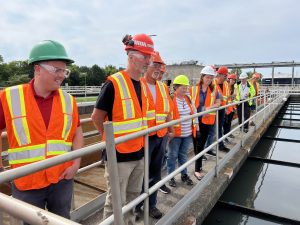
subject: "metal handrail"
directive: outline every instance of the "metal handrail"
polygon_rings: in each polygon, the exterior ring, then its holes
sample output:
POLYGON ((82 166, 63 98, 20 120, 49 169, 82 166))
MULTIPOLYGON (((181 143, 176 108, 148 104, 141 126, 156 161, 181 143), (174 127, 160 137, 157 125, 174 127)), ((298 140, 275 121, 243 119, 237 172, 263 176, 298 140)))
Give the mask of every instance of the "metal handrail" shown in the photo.
MULTIPOLYGON (((123 215, 131 210, 138 204, 149 197, 150 195, 156 191, 163 185, 180 172, 195 161, 196 160, 202 156, 216 145, 217 147, 217 154, 218 152, 218 143, 228 137, 233 132, 241 127, 243 128, 244 124, 245 123, 250 121, 254 116, 252 116, 234 129, 225 135, 224 135, 219 139, 206 148, 187 162, 181 166, 154 185, 149 189, 148 193, 145 192, 138 197, 134 200, 127 204, 128 205, 123 206, 122 211, 123 215)), ((220 107, 219 108, 206 111, 207 112, 219 111, 220 109, 224 109, 228 107, 229 106, 243 103, 249 101, 249 99, 227 105, 226 106, 220 107)), ((114 221, 114 215, 109 216, 107 219, 100 223, 100 225, 105 225, 112 224, 114 221)), ((266 102, 266 96, 270 97, 268 93, 267 95, 263 95, 264 99, 265 99, 264 104, 264 110, 267 110, 267 108, 270 108, 271 104, 267 106, 265 106, 266 102)), ((203 115, 203 113, 198 113, 191 116, 188 116, 184 118, 185 120, 193 118, 194 118, 196 114, 198 116, 203 115)), ((218 169, 218 165, 216 162, 215 172, 215 176, 217 176, 220 169, 219 167, 218 169)), ((145 156, 148 155, 148 149, 146 145, 145 148, 145 156)), ((261 95, 250 99, 251 100, 261 98, 261 95)), ((148 225, 148 220, 144 220, 144 224, 148 225)), ((145 184, 148 188, 148 183, 144 181, 144 186, 145 184)), ((147 168, 145 164, 145 170, 148 170, 148 166, 147 168)), ((218 126, 217 122, 216 125, 216 131, 218 127, 218 126)), ((272 103, 276 101, 278 99, 275 99, 272 103)), ((143 204, 147 204, 146 200, 143 204)), ((241 115, 244 115, 243 111, 241 115)))
MULTIPOLYGON (((90 118, 83 118, 85 119, 80 119, 80 124, 82 124, 87 123, 92 121, 92 119, 90 118)), ((8 137, 7 136, 7 132, 5 131, 1 133, 1 137, 4 138, 8 137)))
MULTIPOLYGON (((97 151, 104 149, 106 146, 106 142, 101 142, 101 143, 82 148, 75 151, 41 161, 37 162, 7 171, 1 173, 0 180, 0 184, 29 174, 43 169, 48 168, 61 163, 72 160, 97 151)), ((150 133, 176 124, 190 119, 204 115, 208 113, 216 111, 227 108, 227 107, 249 101, 249 99, 246 100, 232 103, 225 106, 209 110, 202 112, 180 119, 171 121, 167 123, 154 127, 149 128, 141 131, 124 136, 119 137, 115 139, 114 138, 110 139, 116 144, 130 140, 140 136, 144 136, 150 133)), ((137 199, 122 208, 122 213, 126 212, 130 210, 130 206, 135 205, 142 201, 155 191, 172 177, 174 176, 186 167, 202 156, 221 140, 226 139, 224 138, 232 133, 228 133, 220 139, 194 157, 193 159, 180 167, 171 174, 170 174, 155 185, 149 189, 149 193, 141 195, 137 200, 141 200, 136 203, 137 199)), ((114 215, 113 215, 100 224, 110 224, 113 219, 114 215)), ((148 149, 146 146, 145 151, 145 155, 148 154, 148 149)), ((261 98, 263 96, 261 95, 251 99, 261 98)), ((51 214, 47 217, 51 220, 51 214)), ((145 166, 146 171, 149 166, 145 166)), ((0 204, 0 208, 5 209, 1 206, 0 204)), ((243 125, 242 123, 239 127, 243 125)), ((44 210, 40 209, 42 212, 44 210)))

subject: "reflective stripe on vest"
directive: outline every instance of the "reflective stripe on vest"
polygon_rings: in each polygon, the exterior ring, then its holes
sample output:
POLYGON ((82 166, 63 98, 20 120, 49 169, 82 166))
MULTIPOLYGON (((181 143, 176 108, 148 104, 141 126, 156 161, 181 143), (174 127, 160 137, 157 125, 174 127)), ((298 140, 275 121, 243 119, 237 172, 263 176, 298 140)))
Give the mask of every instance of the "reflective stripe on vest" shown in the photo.
POLYGON ((135 113, 133 105, 133 101, 128 87, 126 81, 122 75, 121 73, 117 73, 111 76, 116 82, 120 91, 120 95, 122 100, 122 107, 125 121, 127 119, 135 118, 135 113))
POLYGON ((46 144, 42 144, 36 145, 17 148, 12 149, 8 149, 8 156, 9 162, 10 164, 29 163, 42 160, 46 158, 46 155, 59 155, 71 151, 72 142, 67 142, 63 140, 48 140, 47 143, 47 154, 46 151, 46 144))
POLYGON ((142 130, 147 128, 147 123, 146 119, 145 121, 141 118, 138 119, 130 120, 119 122, 113 122, 114 132, 114 134, 121 134, 134 132, 142 130))
MULTIPOLYGON (((210 105, 211 107, 214 103, 215 97, 215 92, 217 91, 213 91, 212 93, 211 91, 210 105)), ((216 115, 216 111, 212 111, 214 112, 207 113, 210 115, 216 115)))
POLYGON ((45 144, 42 144, 38 145, 23 147, 11 149, 8 149, 8 155, 9 163, 11 164, 28 163, 38 161, 45 159, 45 144))
POLYGON ((48 140, 47 143, 47 155, 58 155, 63 154, 67 152, 70 152, 71 150, 72 143, 71 142, 67 142, 63 140, 48 140))
POLYGON ((47 140, 47 148, 45 144, 41 144, 29 146, 25 146, 31 143, 31 139, 26 115, 25 100, 23 90, 23 86, 19 85, 11 88, 6 88, 6 95, 7 101, 12 119, 13 123, 12 121, 14 135, 20 147, 11 149, 8 150, 9 164, 29 163, 45 159, 46 155, 55 155, 62 154, 66 152, 71 150, 71 143, 65 141, 67 138, 70 132, 72 125, 73 103, 72 98, 68 93, 64 92, 59 89, 59 93, 62 105, 62 110, 64 114, 64 126, 62 133, 62 137, 64 140, 47 140))
POLYGON ((166 120, 168 114, 156 114, 156 122, 159 123, 164 123, 166 120))
POLYGON ((197 95, 197 90, 198 86, 192 86, 191 90, 192 90, 191 94, 191 98, 192 102, 194 102, 195 104, 197 95))
POLYGON ((160 92, 163 98, 163 106, 164 112, 168 112, 170 111, 170 107, 166 91, 162 82, 157 82, 160 92))
POLYGON ((22 85, 12 87, 6 89, 6 96, 10 113, 12 119, 12 123, 14 134, 18 143, 18 145, 22 146, 23 145, 27 145, 31 143, 30 132, 29 134, 28 124, 26 118, 26 110, 25 106, 23 89, 22 85))
POLYGON ((72 126, 72 122, 73 104, 72 97, 67 93, 59 89, 59 92, 62 105, 62 109, 64 116, 64 124, 62 132, 62 138, 66 140, 70 132, 72 126))
POLYGON ((145 119, 150 120, 154 120, 155 118, 155 110, 150 110, 146 112, 147 116, 147 118, 145 119))

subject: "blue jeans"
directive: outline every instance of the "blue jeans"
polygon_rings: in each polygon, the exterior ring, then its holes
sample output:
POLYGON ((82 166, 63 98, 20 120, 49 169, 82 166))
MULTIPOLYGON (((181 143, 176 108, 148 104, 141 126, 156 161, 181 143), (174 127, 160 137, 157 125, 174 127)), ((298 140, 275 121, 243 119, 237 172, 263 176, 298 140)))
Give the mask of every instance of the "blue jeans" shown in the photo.
MULTIPOLYGON (((168 153, 167 166, 168 174, 172 173, 175 170, 176 164, 177 159, 180 166, 187 162, 188 158, 188 150, 192 142, 192 136, 187 136, 189 137, 176 137, 171 140, 169 144, 169 149, 168 153)), ((187 174, 187 169, 185 168, 181 173, 182 175, 187 174)))
MULTIPOLYGON (((12 186, 12 196, 15 198, 28 203, 44 210, 47 206, 48 211, 58 215, 69 219, 70 217, 71 203, 73 191, 73 179, 68 180, 64 179, 55 184, 52 184, 44 188, 24 191, 19 190, 13 183, 12 186)), ((25 225, 29 225, 28 223, 24 223, 25 225)))
POLYGON ((215 126, 217 125, 213 124, 215 125, 210 126, 208 134, 207 140, 205 144, 205 147, 203 148, 206 148, 212 144, 214 140, 215 134, 215 128, 216 130, 215 126))
MULTIPOLYGON (((223 110, 219 110, 218 123, 218 139, 222 137, 223 135, 223 127, 225 116, 225 109, 221 109, 223 110)), ((215 128, 216 124, 213 125, 215 126, 210 127, 210 128, 206 144, 205 143, 205 148, 209 146, 213 143, 213 140, 215 136, 215 128)), ((220 141, 219 146, 223 146, 224 144, 225 143, 221 142, 220 141)))

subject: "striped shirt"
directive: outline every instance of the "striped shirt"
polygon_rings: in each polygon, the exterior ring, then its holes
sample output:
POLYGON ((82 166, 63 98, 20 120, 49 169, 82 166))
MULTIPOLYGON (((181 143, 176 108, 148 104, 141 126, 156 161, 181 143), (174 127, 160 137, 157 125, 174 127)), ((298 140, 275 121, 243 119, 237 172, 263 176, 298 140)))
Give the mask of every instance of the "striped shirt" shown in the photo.
MULTIPOLYGON (((191 115, 191 111, 189 106, 185 99, 182 100, 177 97, 176 96, 176 100, 178 111, 181 119, 182 118, 191 115)), ((191 119, 181 122, 181 137, 186 137, 191 135, 192 133, 192 119, 191 119)))

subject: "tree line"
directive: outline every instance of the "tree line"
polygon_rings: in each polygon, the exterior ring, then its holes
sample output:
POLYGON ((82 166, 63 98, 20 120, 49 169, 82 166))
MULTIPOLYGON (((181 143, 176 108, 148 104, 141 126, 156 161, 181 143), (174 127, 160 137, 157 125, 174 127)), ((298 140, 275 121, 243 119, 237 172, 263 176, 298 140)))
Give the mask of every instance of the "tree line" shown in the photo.
MULTIPOLYGON (((103 68, 96 64, 90 67, 86 66, 77 66, 75 63, 67 67, 71 70, 71 74, 69 78, 65 79, 63 85, 67 84, 70 86, 99 86, 106 80, 107 76, 112 75, 123 68, 117 68, 112 65, 108 65, 103 68)), ((0 54, 0 87, 6 87, 15 85, 29 82, 33 77, 33 69, 32 65, 28 65, 28 60, 22 61, 12 61, 6 63, 0 54)))

